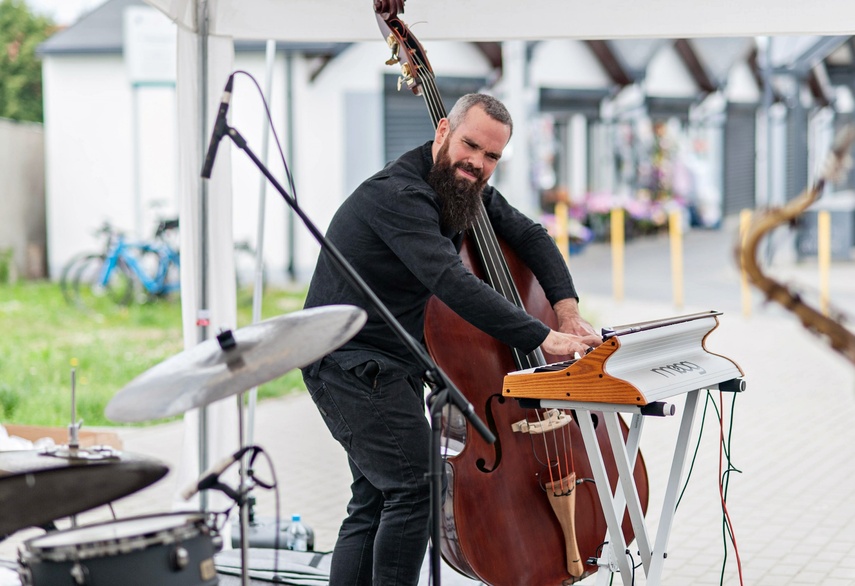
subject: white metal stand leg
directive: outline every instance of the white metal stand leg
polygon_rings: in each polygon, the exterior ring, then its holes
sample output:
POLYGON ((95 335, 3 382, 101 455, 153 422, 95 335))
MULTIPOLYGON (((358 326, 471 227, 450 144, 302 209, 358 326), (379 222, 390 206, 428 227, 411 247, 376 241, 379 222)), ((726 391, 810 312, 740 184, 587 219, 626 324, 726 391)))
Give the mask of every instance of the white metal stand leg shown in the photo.
POLYGON ((667 548, 676 508, 679 489, 688 449, 689 439, 691 434, 697 408, 700 390, 696 390, 687 393, 682 420, 679 431, 665 495, 654 548, 654 555, 647 575, 649 586, 658 585, 661 577, 664 561, 667 556, 667 548))
POLYGON ((634 569, 631 565, 621 527, 625 509, 629 513, 648 586, 659 586, 675 511, 676 504, 697 407, 700 389, 687 393, 683 414, 675 446, 654 547, 650 549, 650 540, 633 474, 633 469, 638 450, 643 419, 639 412, 631 407, 626 410, 635 411, 625 444, 618 417, 619 406, 609 405, 602 414, 619 474, 617 486, 613 495, 595 432, 590 404, 574 405, 592 469, 599 499, 607 522, 608 532, 604 539, 609 543, 604 547, 597 579, 598 586, 608 584, 614 572, 619 572, 624 586, 632 586, 634 569))
MULTIPOLYGON (((618 471, 620 496, 626 498, 617 499, 617 490, 615 505, 619 518, 623 517, 624 502, 628 511, 636 541, 645 571, 649 568, 651 552, 650 544, 639 495, 633 474, 634 465, 637 454, 637 438, 634 447, 630 444, 624 445, 623 435, 619 423, 617 413, 605 413, 605 420, 610 442, 618 471)), ((638 426, 644 417, 636 414, 633 418, 634 425, 638 419, 638 426)))
MULTIPOLYGON (((612 562, 616 564, 626 586, 630 584, 632 577, 632 569, 629 564, 626 552, 627 546, 621 530, 621 524, 623 505, 621 505, 621 513, 619 519, 613 498, 608 477, 596 436, 591 412, 586 409, 577 409, 577 416, 591 467, 594 476, 595 484, 608 529, 607 538, 609 542, 603 549, 603 554, 612 562), (610 549, 613 555, 608 555, 607 549, 610 549)), ((609 574, 613 571, 611 567, 607 569, 601 566, 598 574, 609 574)), ((598 576, 598 583, 602 581, 602 576, 598 576)))

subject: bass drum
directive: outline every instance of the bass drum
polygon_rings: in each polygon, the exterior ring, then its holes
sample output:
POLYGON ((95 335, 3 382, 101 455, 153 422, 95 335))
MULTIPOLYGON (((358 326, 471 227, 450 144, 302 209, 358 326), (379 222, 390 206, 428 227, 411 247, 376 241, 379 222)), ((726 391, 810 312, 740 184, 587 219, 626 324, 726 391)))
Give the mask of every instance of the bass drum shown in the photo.
POLYGON ((53 532, 24 542, 19 553, 19 571, 23 586, 45 586, 62 584, 96 586, 208 586, 219 584, 213 560, 219 538, 200 513, 177 513, 164 515, 138 517, 53 532))

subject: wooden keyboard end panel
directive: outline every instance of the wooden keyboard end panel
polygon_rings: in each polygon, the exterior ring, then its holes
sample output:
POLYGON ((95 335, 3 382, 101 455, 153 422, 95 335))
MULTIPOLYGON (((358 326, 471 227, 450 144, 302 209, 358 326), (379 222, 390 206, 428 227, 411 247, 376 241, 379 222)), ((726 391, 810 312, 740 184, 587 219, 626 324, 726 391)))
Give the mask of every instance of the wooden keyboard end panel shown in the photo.
POLYGON ((504 377, 503 395, 507 397, 519 399, 526 398, 643 405, 647 402, 644 396, 636 387, 624 380, 613 377, 606 373, 604 367, 605 363, 620 347, 619 339, 613 337, 565 369, 560 371, 522 374, 511 374, 504 377))

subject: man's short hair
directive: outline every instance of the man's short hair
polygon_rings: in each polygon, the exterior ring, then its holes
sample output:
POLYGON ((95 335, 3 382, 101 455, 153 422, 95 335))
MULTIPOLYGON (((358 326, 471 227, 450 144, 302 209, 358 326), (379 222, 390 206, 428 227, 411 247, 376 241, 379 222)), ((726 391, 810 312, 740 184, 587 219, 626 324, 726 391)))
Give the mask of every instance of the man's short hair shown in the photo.
POLYGON ((448 117, 450 128, 452 132, 462 123, 468 111, 475 106, 481 106, 487 114, 493 119, 507 126, 512 134, 513 128, 513 122, 510 114, 505 106, 497 99, 490 95, 478 93, 471 93, 463 96, 457 101, 449 113, 448 117))

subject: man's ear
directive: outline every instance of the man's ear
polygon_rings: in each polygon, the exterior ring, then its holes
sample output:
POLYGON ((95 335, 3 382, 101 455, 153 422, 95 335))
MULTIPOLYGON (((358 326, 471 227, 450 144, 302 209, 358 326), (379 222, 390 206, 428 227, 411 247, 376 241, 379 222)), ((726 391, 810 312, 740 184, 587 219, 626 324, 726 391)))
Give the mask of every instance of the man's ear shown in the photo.
POLYGON ((434 141, 437 146, 442 146, 442 145, 448 137, 450 126, 449 122, 447 118, 442 118, 438 123, 435 133, 435 137, 434 141))

